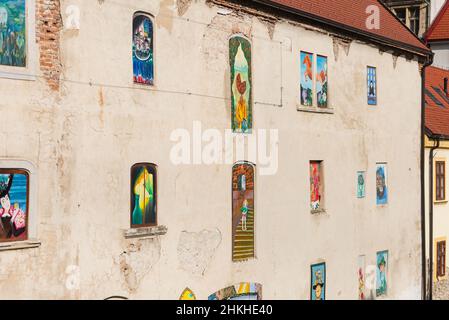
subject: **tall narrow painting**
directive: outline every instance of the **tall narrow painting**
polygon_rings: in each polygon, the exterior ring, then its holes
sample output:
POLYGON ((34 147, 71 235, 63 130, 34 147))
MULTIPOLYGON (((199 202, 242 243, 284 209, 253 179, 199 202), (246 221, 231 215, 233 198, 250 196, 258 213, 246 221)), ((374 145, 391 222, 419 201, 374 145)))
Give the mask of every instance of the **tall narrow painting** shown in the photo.
POLYGON ((306 106, 312 106, 313 102, 313 54, 301 51, 300 54, 300 60, 301 64, 300 73, 300 95, 301 105, 306 106))
POLYGON ((315 264, 311 266, 311 300, 325 300, 326 278, 326 266, 324 262, 323 263, 315 264))
POLYGON ((382 296, 387 294, 387 290, 388 288, 387 284, 388 264, 388 251, 380 251, 382 252, 377 252, 377 256, 376 281, 376 296, 382 296))
POLYGON ((25 0, 0 0, 0 65, 19 67, 26 67, 27 54, 26 45, 26 5, 25 0))
POLYGON ((310 161, 310 204, 312 212, 322 209, 323 195, 322 167, 322 161, 310 161))
POLYGON ((371 105, 376 105, 377 103, 377 76, 376 69, 377 68, 368 66, 367 69, 367 79, 368 99, 368 104, 371 105))
POLYGON ((376 201, 377 205, 386 205, 388 202, 388 182, 387 167, 386 163, 377 163, 376 168, 376 201))
POLYGON ((255 166, 248 162, 236 163, 233 167, 232 188, 232 258, 234 262, 247 260, 255 257, 254 225, 255 209, 254 203, 255 197, 255 166))
POLYGON ((140 163, 134 165, 131 169, 131 227, 135 228, 149 226, 155 226, 157 223, 157 174, 156 165, 147 163, 140 163))
POLYGON ((153 34, 153 23, 150 16, 142 13, 134 14, 133 23, 133 78, 135 83, 147 85, 152 85, 154 82, 154 62, 153 45, 154 41, 153 34))
POLYGON ((316 85, 317 99, 317 103, 318 107, 323 108, 327 108, 328 104, 328 70, 327 57, 318 55, 317 58, 317 68, 316 85))
POLYGON ((364 198, 365 196, 365 188, 366 172, 362 171, 358 171, 357 174, 357 198, 364 198))
POLYGON ((0 169, 0 242, 17 241, 26 240, 28 235, 28 215, 29 183, 29 175, 27 171, 23 170, 10 170, 0 169))
POLYGON ((358 258, 357 278, 358 280, 358 299, 360 300, 364 300, 366 299, 365 292, 365 267, 366 269, 365 255, 360 255, 358 258))
POLYGON ((230 38, 229 43, 229 51, 231 78, 231 108, 232 130, 237 133, 251 133, 253 125, 252 102, 252 91, 251 44, 249 40, 239 35, 237 35, 230 38))

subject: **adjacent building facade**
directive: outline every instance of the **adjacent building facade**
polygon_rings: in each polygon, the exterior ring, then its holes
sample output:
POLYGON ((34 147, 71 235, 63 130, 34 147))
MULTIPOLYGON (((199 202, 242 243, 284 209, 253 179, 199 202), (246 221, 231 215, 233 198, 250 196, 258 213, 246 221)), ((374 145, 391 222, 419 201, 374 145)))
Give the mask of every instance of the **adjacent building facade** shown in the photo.
POLYGON ((341 13, 312 1, 138 1, 0 0, 0 112, 3 124, 0 129, 0 298, 104 299, 113 296, 140 299, 421 299, 421 272, 420 203, 421 69, 431 52, 381 4, 373 0, 334 0, 341 13), (382 29, 375 28, 377 16, 383 21, 382 29))

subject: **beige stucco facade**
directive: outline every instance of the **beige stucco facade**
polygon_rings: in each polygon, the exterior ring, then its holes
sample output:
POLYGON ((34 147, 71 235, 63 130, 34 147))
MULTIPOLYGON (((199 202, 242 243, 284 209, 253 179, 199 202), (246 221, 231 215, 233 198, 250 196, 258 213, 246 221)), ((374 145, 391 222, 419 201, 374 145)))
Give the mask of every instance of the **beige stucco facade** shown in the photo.
POLYGON ((376 265, 376 251, 389 250, 387 299, 419 299, 421 294, 420 191, 420 109, 421 81, 418 62, 380 51, 376 46, 357 41, 345 45, 324 31, 284 20, 271 25, 254 16, 198 1, 188 1, 180 17, 176 1, 115 0, 111 1, 61 0, 61 12, 65 22, 67 6, 76 5, 80 10, 79 30, 63 28, 60 32, 60 60, 62 73, 59 90, 51 90, 37 67, 36 80, 0 79, 0 111, 2 122, 0 129, 0 166, 28 165, 31 175, 31 196, 36 205, 29 210, 34 228, 30 236, 42 244, 36 248, 0 251, 0 299, 25 298, 101 299, 114 295, 137 299, 176 299, 187 286, 201 299, 222 288, 242 282, 262 283, 264 299, 310 299, 310 264, 325 260, 327 270, 326 299, 358 299, 357 258, 366 254, 366 263, 376 265), (274 175, 256 176, 256 259, 239 263, 231 262, 231 164, 175 165, 170 161, 170 152, 175 143, 169 139, 173 131, 182 127, 192 132, 193 121, 201 121, 203 129, 215 128, 224 133, 230 126, 228 39, 233 33, 242 33, 252 40, 254 117, 254 129, 278 129, 278 172, 274 175), (158 223, 168 228, 167 233, 153 238, 124 239, 123 231, 130 228, 130 167, 139 161, 158 164, 158 223), (300 50, 328 56, 330 114, 298 111, 300 50), (131 50, 132 15, 138 11, 147 12, 155 17, 155 86, 148 88, 133 84, 131 50), (322 160, 324 164, 326 213, 312 216, 309 205, 309 160, 322 160), (389 202, 387 206, 375 206, 375 170, 377 161, 388 163, 389 202), (378 106, 367 106, 366 68, 376 66, 378 75, 378 106), (367 171, 366 198, 356 198, 356 172, 367 171))

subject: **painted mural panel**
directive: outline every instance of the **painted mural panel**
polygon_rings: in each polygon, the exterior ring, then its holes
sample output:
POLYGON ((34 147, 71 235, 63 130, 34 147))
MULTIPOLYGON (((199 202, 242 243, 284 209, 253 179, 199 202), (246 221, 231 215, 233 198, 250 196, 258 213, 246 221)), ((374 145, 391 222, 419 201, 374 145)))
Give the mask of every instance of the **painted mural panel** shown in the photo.
POLYGON ((8 170, 0 169, 0 242, 9 241, 18 241, 27 239, 28 218, 29 176, 27 172, 23 170, 8 170))
POLYGON ((357 198, 364 198, 365 196, 365 188, 366 172, 362 171, 358 171, 357 174, 357 198))
POLYGON ((376 166, 376 201, 377 205, 386 205, 388 202, 388 186, 387 165, 384 163, 378 163, 376 166))
POLYGON ((136 14, 133 19, 133 78, 135 83, 147 85, 152 85, 154 81, 154 58, 153 45, 154 41, 153 34, 153 23, 150 17, 144 14, 136 14))
POLYGON ((326 266, 324 262, 323 263, 315 264, 311 266, 311 300, 325 300, 326 278, 326 266))
POLYGON ((310 198, 311 210, 317 210, 321 209, 322 194, 322 190, 321 163, 320 161, 311 161, 310 164, 310 198))
POLYGON ((366 266, 365 255, 360 255, 358 258, 358 267, 357 271, 358 285, 358 299, 360 300, 364 300, 366 299, 365 292, 365 270, 366 266))
POLYGON ((300 54, 301 67, 300 74, 301 72, 300 89, 300 93, 301 105, 306 106, 312 106, 313 102, 313 54, 301 51, 300 54))
POLYGON ((374 67, 367 67, 367 78, 368 98, 368 104, 371 105, 376 105, 377 103, 377 77, 376 68, 374 67))
POLYGON ((19 67, 26 67, 26 9, 25 0, 0 0, 0 65, 19 67))
POLYGON ((208 297, 208 300, 262 300, 262 285, 255 283, 244 282, 233 286, 227 287, 216 292, 212 294, 208 297))
POLYGON ((325 108, 328 106, 328 70, 327 57, 318 55, 317 58, 317 70, 316 85, 317 99, 317 103, 318 107, 325 108))
POLYGON ((196 300, 196 297, 192 290, 188 288, 186 288, 182 293, 179 299, 180 300, 196 300))
POLYGON ((233 165, 232 191, 232 253, 233 261, 243 261, 255 257, 254 240, 255 203, 254 199, 255 167, 252 163, 242 162, 233 165))
POLYGON ((157 224, 157 178, 156 165, 144 163, 134 165, 131 169, 131 226, 136 227, 153 226, 157 224))
POLYGON ((388 294, 387 293, 388 286, 387 285, 388 263, 388 251, 382 251, 377 253, 377 261, 376 266, 377 264, 376 273, 376 296, 380 296, 388 294))
POLYGON ((229 41, 229 50, 231 79, 231 110, 232 128, 233 132, 242 133, 251 133, 253 124, 252 101, 252 93, 251 44, 247 39, 241 36, 232 36, 229 41))

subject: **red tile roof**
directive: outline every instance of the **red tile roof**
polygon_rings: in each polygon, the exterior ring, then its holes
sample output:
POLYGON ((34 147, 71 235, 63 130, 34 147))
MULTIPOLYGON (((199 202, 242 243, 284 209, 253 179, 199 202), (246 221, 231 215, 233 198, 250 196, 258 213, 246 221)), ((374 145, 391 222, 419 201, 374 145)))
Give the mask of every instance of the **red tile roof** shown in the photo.
POLYGON ((285 10, 292 9, 297 13, 302 13, 330 21, 372 37, 389 40, 426 51, 430 50, 419 40, 420 39, 399 21, 396 17, 387 7, 377 0, 264 0, 259 2, 281 5, 285 10), (368 29, 366 23, 367 20, 370 15, 370 11, 366 12, 368 7, 373 5, 378 6, 380 14, 380 29, 368 29))
POLYGON ((432 23, 430 27, 425 36, 426 41, 430 42, 433 41, 449 40, 449 0, 447 0, 432 23))
POLYGON ((431 66, 431 67, 426 68, 426 91, 425 100, 426 104, 425 113, 425 119, 426 127, 432 134, 443 135, 449 137, 449 95, 445 94, 443 89, 444 85, 444 78, 449 78, 449 70, 446 70, 431 66))

